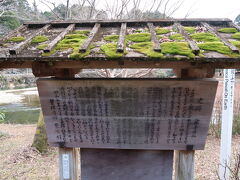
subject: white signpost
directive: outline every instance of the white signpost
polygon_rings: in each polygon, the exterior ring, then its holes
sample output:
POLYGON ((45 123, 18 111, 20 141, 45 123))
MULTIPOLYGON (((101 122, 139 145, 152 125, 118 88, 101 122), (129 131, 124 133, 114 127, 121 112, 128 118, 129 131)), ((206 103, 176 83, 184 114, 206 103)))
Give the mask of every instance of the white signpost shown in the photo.
POLYGON ((229 178, 229 169, 224 167, 230 164, 231 152, 232 133, 233 113, 234 93, 235 73, 235 69, 224 69, 224 79, 222 109, 222 119, 221 140, 220 159, 219 176, 221 180, 228 180, 229 178))

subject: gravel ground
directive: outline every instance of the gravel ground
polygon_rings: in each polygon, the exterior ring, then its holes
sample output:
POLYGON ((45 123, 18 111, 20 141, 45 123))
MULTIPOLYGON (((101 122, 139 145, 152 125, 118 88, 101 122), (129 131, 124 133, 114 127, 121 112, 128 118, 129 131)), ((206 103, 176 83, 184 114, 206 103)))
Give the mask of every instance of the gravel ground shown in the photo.
MULTIPOLYGON (((49 153, 42 155, 38 153, 35 149, 31 147, 36 127, 36 125, 12 125, 0 124, 0 160, 0 180, 10 180, 14 179, 21 180, 29 180, 27 179, 36 180, 52 180, 57 179, 58 174, 57 159, 57 149, 50 149, 49 153), (1 135, 2 132, 4 136, 1 135)), ((200 180, 217 180, 217 172, 219 160, 219 152, 220 140, 213 137, 209 136, 207 142, 205 150, 201 151, 196 151, 195 166, 195 179, 200 180)), ((240 136, 233 137, 233 153, 239 151, 240 147, 240 136)))

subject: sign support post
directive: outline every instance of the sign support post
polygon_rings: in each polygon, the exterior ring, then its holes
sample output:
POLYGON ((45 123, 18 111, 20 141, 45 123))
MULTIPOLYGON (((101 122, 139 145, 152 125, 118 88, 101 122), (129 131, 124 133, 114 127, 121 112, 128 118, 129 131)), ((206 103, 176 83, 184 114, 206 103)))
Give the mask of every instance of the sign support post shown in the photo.
POLYGON ((229 178, 229 169, 225 167, 230 165, 231 153, 232 133, 233 113, 234 93, 235 73, 235 69, 224 69, 224 79, 222 109, 222 118, 221 139, 220 160, 219 172, 219 176, 221 180, 224 179, 228 180, 229 178))

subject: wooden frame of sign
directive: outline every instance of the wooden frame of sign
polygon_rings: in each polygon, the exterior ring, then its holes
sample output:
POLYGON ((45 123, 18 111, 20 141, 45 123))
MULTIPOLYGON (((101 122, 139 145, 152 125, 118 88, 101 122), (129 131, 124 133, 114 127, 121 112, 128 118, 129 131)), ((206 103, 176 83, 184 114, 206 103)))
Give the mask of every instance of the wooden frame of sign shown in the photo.
MULTIPOLYGON (((164 169, 164 167, 170 171, 164 175, 166 175, 165 180, 172 179, 172 152, 174 152, 170 150, 166 151, 160 151, 165 148, 163 147, 151 148, 145 148, 148 149, 159 149, 158 151, 153 152, 159 152, 158 156, 150 150, 142 150, 137 160, 133 161, 134 163, 130 165, 128 159, 132 157, 132 154, 129 155, 129 150, 117 150, 95 149, 82 149, 82 153, 80 150, 81 162, 81 173, 83 178, 90 179, 99 179, 99 175, 101 175, 102 179, 112 179, 111 174, 115 174, 114 169, 118 171, 121 175, 122 179, 139 179, 139 172, 136 172, 130 173, 124 170, 120 165, 124 164, 128 167, 137 168, 144 173, 148 175, 148 167, 157 167, 154 172, 151 172, 152 176, 147 177, 152 179, 159 176, 155 173, 164 169), (156 164, 144 161, 144 157, 149 157, 146 159, 154 159, 161 164, 162 160, 161 152, 165 152, 165 156, 168 156, 169 161, 164 160, 164 166, 157 166, 156 164), (114 167, 109 171, 103 171, 107 167, 114 167), (119 154, 125 154, 125 159, 124 156, 119 156, 119 154), (137 164, 141 163, 141 169, 137 164), (92 168, 94 163, 96 168, 92 168), (112 162, 123 162, 121 163, 114 163, 112 162), (90 158, 94 156, 94 159, 90 158), (151 166, 145 166, 146 164, 151 166), (102 174, 99 172, 105 172, 102 174), (123 176, 125 173, 126 177, 123 176)), ((194 154, 194 149, 202 149, 204 145, 206 134, 205 133, 202 140, 203 144, 201 146, 190 144, 183 146, 180 148, 171 148, 182 150, 180 151, 175 151, 175 167, 176 171, 175 175, 175 179, 184 180, 182 179, 193 180, 194 154)), ((195 69, 185 69, 177 71, 178 77, 182 78, 211 77, 213 73, 210 71, 195 69)), ((210 89, 210 95, 205 99, 209 99, 210 105, 205 120, 209 122, 210 118, 212 105, 216 90, 217 82, 209 80, 201 81, 194 79, 198 82, 207 82, 210 89)), ((71 152, 72 155, 68 157, 74 157, 76 152, 70 150, 72 148, 66 148, 66 146, 72 147, 77 145, 70 145, 66 142, 62 143, 56 143, 52 143, 61 149, 60 154, 60 160, 65 153, 61 153, 62 152, 71 152)), ((69 158, 69 167, 72 167, 76 170, 77 163, 76 160, 69 158)), ((46 84, 42 86, 42 83, 58 81, 55 79, 48 81, 41 80, 38 82, 38 86, 41 87, 41 86, 47 88, 46 84)), ((63 175, 67 173, 63 171, 62 172, 64 164, 61 164, 61 169, 60 173, 61 179, 64 179, 63 175)), ((177 81, 182 82, 179 78, 178 80, 174 80, 166 81, 165 79, 163 85, 168 83, 165 82, 170 82, 170 84, 177 81)), ((201 104, 203 103, 201 97, 197 97, 195 100, 196 102, 200 100, 201 104)), ((77 171, 72 177, 75 177, 69 179, 77 179, 77 171)), ((40 97, 47 91, 43 92, 40 88, 40 97)), ((73 84, 78 80, 67 79, 69 80, 65 82, 75 81, 73 84)), ((139 150, 131 150, 131 152, 139 153, 139 150)), ((48 98, 46 96, 42 103, 44 104, 46 99, 51 100, 48 98)), ((205 88, 209 89, 206 86, 201 90, 203 93, 205 88)), ((73 73, 67 73, 63 71, 65 75, 66 74, 75 74, 73 73)), ((54 85, 47 89, 53 89, 54 85)), ((205 132, 207 132, 207 126, 205 126, 205 132)), ((195 88, 196 84, 191 86, 195 88)), ((152 81, 148 79, 146 82, 152 81)), ((70 170, 70 172, 74 172, 74 170, 70 170)), ((62 81, 57 82, 64 82, 64 80, 60 80, 62 81)), ((190 80, 185 82, 191 82, 190 80)), ((151 138, 149 135, 149 141, 151 138)), ((165 149, 169 149, 166 146, 165 149)), ((145 149, 144 147, 139 149, 145 149)), ((155 79, 155 81, 160 81, 155 79)), ((200 108, 202 112, 203 109, 200 108)), ((47 108, 46 112, 49 110, 47 108)), ((196 133, 197 131, 193 129, 196 133)))

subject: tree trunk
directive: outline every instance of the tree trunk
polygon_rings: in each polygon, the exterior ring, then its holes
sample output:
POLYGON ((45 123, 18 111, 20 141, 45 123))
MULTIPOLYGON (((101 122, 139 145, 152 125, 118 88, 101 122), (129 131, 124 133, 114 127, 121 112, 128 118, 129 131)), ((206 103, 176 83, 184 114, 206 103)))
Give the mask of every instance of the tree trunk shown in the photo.
POLYGON ((33 142, 32 146, 36 148, 40 153, 44 153, 47 152, 48 148, 47 137, 45 126, 45 124, 43 116, 42 111, 40 111, 37 127, 33 142))

